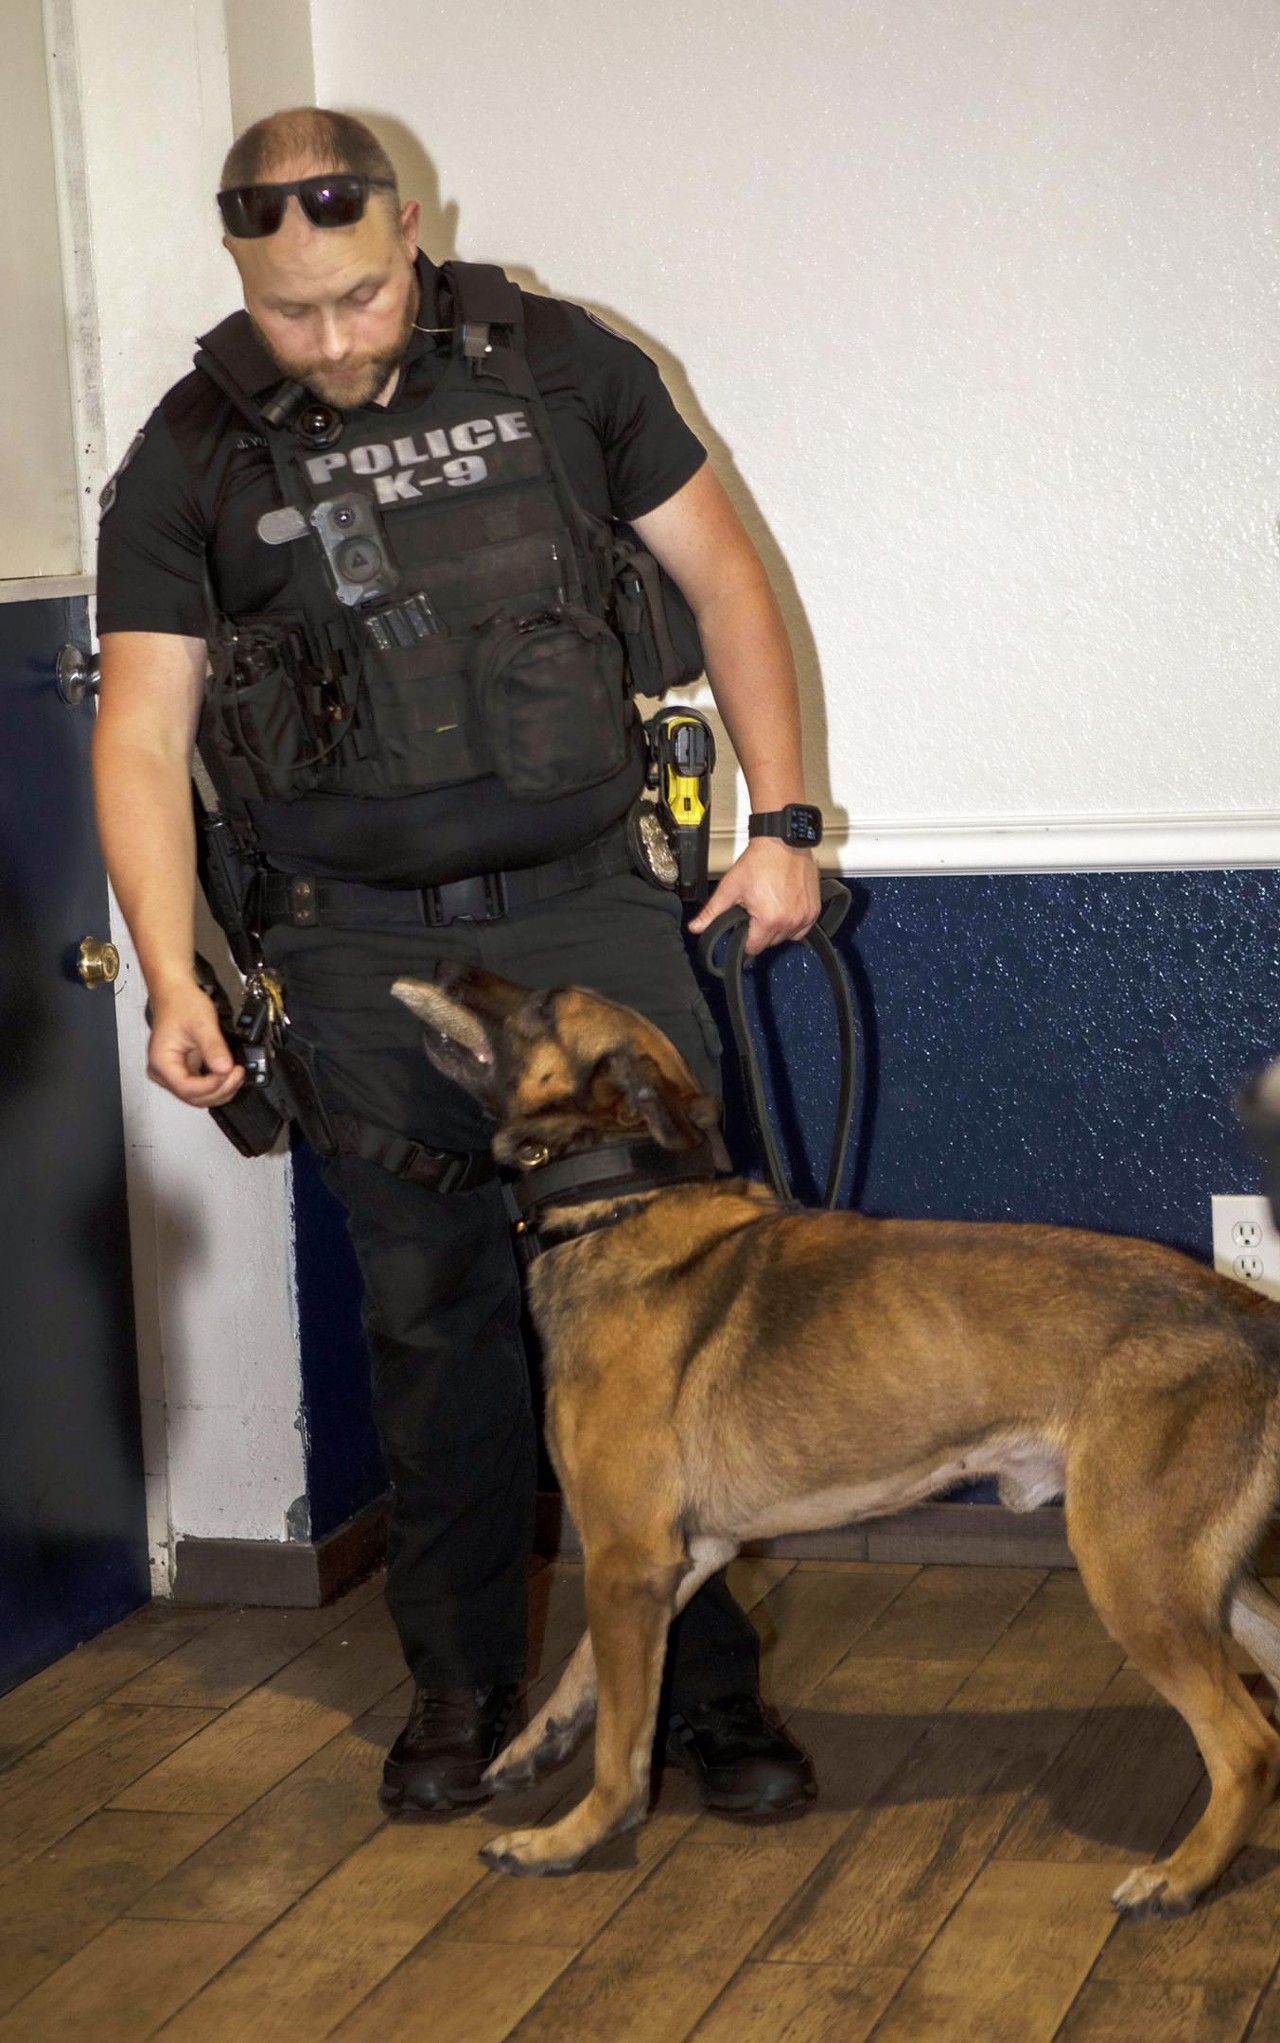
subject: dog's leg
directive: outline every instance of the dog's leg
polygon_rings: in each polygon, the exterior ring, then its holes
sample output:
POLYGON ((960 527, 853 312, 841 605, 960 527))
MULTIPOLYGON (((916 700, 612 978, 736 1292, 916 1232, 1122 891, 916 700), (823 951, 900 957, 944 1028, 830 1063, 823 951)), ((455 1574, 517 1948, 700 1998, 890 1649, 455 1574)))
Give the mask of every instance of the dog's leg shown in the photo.
MULTIPOLYGON (((581 1742, 595 1719, 596 1680, 590 1629, 583 1633, 552 1696, 516 1740, 506 1747, 486 1773, 485 1783, 498 1792, 526 1787, 565 1761, 581 1742)), ((733 1559, 739 1549, 736 1541, 700 1536, 690 1541, 689 1566, 677 1589, 673 1615, 678 1615, 706 1581, 733 1559)))
POLYGON ((497 1792, 525 1788, 569 1758, 580 1744, 594 1722, 596 1705, 596 1673, 589 1628, 583 1633, 553 1693, 522 1733, 501 1751, 484 1776, 485 1785, 497 1792))
POLYGON ((1255 1819, 1271 1799, 1280 1776, 1280 1742, 1231 1667, 1220 1642, 1205 1630, 1157 1620, 1126 1640, 1123 1628, 1114 1632, 1149 1681, 1183 1715, 1197 1741, 1209 1774, 1211 1793, 1208 1809, 1180 1847, 1167 1859, 1134 1870, 1113 1893, 1113 1904, 1125 1914, 1183 1914, 1221 1873, 1244 1842, 1255 1819))
POLYGON ((1078 1443, 1068 1481, 1068 1530, 1087 1591, 1100 1617, 1154 1688, 1182 1714, 1199 1746, 1212 1784, 1208 1807, 1188 1836, 1166 1860, 1135 1869, 1115 1890, 1112 1903, 1125 1914, 1183 1914, 1227 1866, 1280 1780, 1280 1738, 1260 1712, 1227 1659, 1219 1621, 1227 1583, 1256 1528, 1252 1500, 1238 1493, 1219 1514, 1207 1509, 1190 1523, 1186 1503, 1196 1495, 1195 1478, 1181 1487, 1172 1479, 1171 1456, 1162 1451, 1141 1471, 1106 1460, 1115 1442, 1096 1443, 1093 1468, 1087 1443, 1078 1443))
POLYGON ((615 1538, 599 1550, 586 1549, 586 1594, 588 1619, 597 1673, 598 1713, 594 1785, 586 1797, 559 1822, 546 1828, 508 1833, 493 1840, 480 1854, 495 1869, 518 1873, 561 1873, 571 1871, 592 1848, 643 1818, 647 1799, 650 1758, 668 1629, 684 1561, 651 1545, 615 1538))

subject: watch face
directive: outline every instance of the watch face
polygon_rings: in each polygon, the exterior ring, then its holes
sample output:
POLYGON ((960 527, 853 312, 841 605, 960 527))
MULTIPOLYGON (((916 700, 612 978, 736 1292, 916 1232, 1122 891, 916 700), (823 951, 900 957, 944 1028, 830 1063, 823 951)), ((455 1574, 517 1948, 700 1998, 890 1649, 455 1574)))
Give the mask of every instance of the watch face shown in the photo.
POLYGON ((786 840, 789 844, 799 847, 815 847, 820 843, 822 834, 821 814, 818 810, 809 806, 792 804, 789 809, 786 840))
POLYGON ((789 804, 779 810, 752 814, 749 820, 749 837, 772 837, 792 848, 814 848, 821 843, 823 835, 822 810, 807 804, 789 804))

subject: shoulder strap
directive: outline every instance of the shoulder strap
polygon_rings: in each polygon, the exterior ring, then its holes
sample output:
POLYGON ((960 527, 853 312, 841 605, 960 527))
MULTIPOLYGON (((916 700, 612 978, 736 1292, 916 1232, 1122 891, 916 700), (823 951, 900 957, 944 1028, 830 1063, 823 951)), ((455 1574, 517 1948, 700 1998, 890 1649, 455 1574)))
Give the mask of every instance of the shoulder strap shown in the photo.
POLYGON ((598 565, 600 556, 612 543, 612 530, 580 504, 560 454, 540 390, 526 356, 524 295, 498 265, 452 262, 442 266, 441 275, 452 300, 455 331, 461 336, 462 350, 477 376, 490 374, 526 402, 565 517, 580 552, 584 569, 592 568, 596 604, 605 602, 607 578, 598 565), (500 343, 489 338, 493 327, 504 327, 507 336, 500 343))
POLYGON ((441 276, 453 302, 455 327, 460 334, 463 354, 470 361, 482 360, 490 348, 490 330, 494 325, 511 328, 513 343, 519 352, 523 352, 523 304, 521 292, 498 265, 453 261, 442 266, 441 276))
POLYGON ((194 366, 217 386, 247 420, 260 430, 264 422, 262 408, 256 393, 265 393, 281 381, 280 373, 265 354, 246 313, 242 311, 230 315, 199 339, 194 366))

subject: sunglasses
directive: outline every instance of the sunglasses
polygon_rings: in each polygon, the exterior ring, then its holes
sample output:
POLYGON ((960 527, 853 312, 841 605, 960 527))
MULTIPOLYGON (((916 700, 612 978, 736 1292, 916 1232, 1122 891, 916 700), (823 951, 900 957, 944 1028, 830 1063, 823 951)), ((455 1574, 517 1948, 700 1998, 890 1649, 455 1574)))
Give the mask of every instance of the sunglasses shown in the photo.
POLYGON ((370 189, 396 189, 392 179, 342 172, 309 177, 289 182, 262 183, 221 190, 216 198, 227 231, 233 238, 262 238, 275 233, 281 226, 289 194, 296 194, 306 217, 319 228, 334 228, 352 225, 363 217, 370 189))

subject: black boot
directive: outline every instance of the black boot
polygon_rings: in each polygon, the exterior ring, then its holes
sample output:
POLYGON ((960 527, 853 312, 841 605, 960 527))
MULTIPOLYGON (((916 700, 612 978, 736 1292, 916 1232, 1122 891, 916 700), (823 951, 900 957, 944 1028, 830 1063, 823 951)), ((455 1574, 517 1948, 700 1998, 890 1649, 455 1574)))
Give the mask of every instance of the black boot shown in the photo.
POLYGON ((668 1762, 694 1774, 704 1808, 746 1816, 770 1816, 793 1812, 813 1801, 818 1790, 809 1758, 769 1713, 756 1693, 744 1692, 672 1709, 668 1718, 665 1755, 668 1762))
POLYGON ((517 1684, 508 1683, 473 1689, 455 1689, 433 1692, 418 1689, 408 1722, 387 1755, 379 1797, 383 1809, 392 1815, 420 1811, 442 1811, 487 1800, 490 1792, 481 1778, 514 1726, 519 1707, 517 1684))

